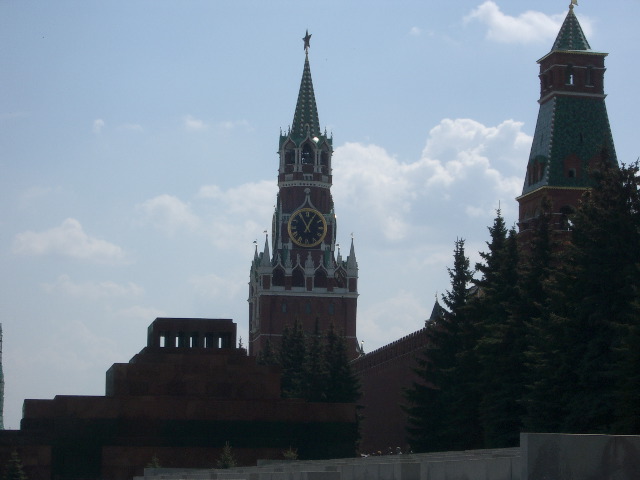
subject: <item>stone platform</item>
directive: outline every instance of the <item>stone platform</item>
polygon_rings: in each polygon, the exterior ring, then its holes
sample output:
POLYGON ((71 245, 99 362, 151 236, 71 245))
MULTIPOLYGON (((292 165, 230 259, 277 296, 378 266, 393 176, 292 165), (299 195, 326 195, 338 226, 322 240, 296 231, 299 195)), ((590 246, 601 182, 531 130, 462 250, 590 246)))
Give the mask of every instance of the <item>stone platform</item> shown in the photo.
POLYGON ((372 456, 364 458, 340 459, 317 461, 296 461, 280 463, 269 463, 252 467, 243 467, 226 470, 189 470, 163 469, 145 469, 145 477, 136 477, 135 480, 262 480, 456 480, 519 480, 520 462, 520 448, 511 449, 479 450, 456 452, 446 452, 422 454, 372 456))
POLYGON ((144 477, 135 477, 135 480, 362 480, 540 480, 544 479, 565 480, 602 480, 606 479, 633 480, 640 478, 640 436, 585 435, 522 433, 520 437, 520 447, 515 448, 402 455, 394 455, 314 461, 297 461, 277 463, 267 461, 259 462, 259 466, 220 470, 145 469, 144 477))

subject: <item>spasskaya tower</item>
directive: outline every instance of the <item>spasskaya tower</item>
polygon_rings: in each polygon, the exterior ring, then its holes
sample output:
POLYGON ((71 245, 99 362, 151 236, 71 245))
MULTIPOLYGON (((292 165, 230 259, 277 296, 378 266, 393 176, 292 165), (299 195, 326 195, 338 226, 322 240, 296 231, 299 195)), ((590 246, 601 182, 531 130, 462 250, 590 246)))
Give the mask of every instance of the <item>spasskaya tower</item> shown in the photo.
POLYGON ((267 341, 273 346, 279 345, 283 329, 299 321, 307 333, 312 333, 317 323, 322 333, 332 325, 345 338, 350 358, 357 356, 356 324, 358 267, 352 238, 348 257, 344 260, 337 245, 337 224, 331 192, 332 180, 332 138, 320 129, 308 55, 311 35, 307 33, 304 38, 305 62, 292 125, 286 134, 280 134, 279 144, 278 193, 272 222, 271 247, 267 236, 263 251, 259 252, 257 246, 250 271, 249 292, 249 355, 256 355, 265 348, 267 341))

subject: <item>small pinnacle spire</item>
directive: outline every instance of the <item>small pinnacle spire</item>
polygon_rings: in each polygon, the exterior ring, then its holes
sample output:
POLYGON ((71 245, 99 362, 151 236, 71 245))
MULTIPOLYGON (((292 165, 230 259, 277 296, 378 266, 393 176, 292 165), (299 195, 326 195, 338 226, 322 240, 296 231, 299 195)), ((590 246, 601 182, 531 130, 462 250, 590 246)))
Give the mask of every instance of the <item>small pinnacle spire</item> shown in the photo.
POLYGON ((263 253, 261 261, 261 265, 264 266, 269 266, 270 264, 270 253, 268 241, 268 235, 266 230, 264 231, 265 237, 265 244, 263 253))
POLYGON ((351 239, 350 252, 347 261, 347 267, 350 272, 357 272, 358 267, 357 264, 355 252, 354 241, 353 234, 351 234, 351 239))

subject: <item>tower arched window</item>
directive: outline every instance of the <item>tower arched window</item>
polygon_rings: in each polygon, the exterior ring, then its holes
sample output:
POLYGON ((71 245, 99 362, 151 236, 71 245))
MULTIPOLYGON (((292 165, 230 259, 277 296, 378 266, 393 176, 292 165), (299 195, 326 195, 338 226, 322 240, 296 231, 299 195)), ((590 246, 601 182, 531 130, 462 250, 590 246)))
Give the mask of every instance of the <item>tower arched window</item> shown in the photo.
POLYGON ((273 273, 272 282, 274 286, 284 286, 285 282, 285 274, 283 268, 279 267, 278 267, 274 269, 273 273))
POLYGON ((302 154, 302 164, 306 165, 310 165, 314 163, 314 155, 315 153, 313 147, 309 144, 311 143, 306 143, 303 145, 302 154))
POLYGON ((323 173, 328 173, 329 160, 330 156, 328 151, 325 149, 323 149, 320 156, 320 160, 322 168, 323 173))
POLYGON ((314 279, 314 286, 318 288, 326 288, 327 286, 327 275, 325 270, 321 268, 320 268, 315 272, 314 279))
POLYGON ((592 66, 588 66, 586 72, 586 86, 594 86, 593 75, 593 68, 592 66))
POLYGON ((285 164, 287 165, 291 165, 295 163, 295 152, 292 148, 291 150, 287 150, 284 155, 285 157, 285 164))
POLYGON ((304 274, 301 268, 295 268, 292 274, 292 286, 295 287, 304 287, 305 283, 304 274))
POLYGON ((574 85, 575 79, 574 75, 573 66, 569 64, 566 68, 565 75, 565 81, 566 85, 574 85))

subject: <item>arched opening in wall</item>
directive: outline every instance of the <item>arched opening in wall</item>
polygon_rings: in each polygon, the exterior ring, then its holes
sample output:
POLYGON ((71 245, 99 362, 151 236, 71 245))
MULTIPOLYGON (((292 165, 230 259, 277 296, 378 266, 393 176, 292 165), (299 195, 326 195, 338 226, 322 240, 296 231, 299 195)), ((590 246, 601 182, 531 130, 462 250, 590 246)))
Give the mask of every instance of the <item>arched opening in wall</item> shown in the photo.
POLYGON ((569 64, 566 68, 565 73, 565 84, 568 85, 574 85, 575 81, 575 77, 574 75, 573 66, 569 64))
POLYGON ((574 206, 566 205, 560 208, 561 216, 559 222, 559 228, 563 230, 572 230, 572 223, 571 218, 575 211, 574 206))
POLYGON ((329 152, 325 146, 322 150, 320 158, 320 162, 322 167, 322 173, 328 173, 329 160, 330 156, 329 152))
POLYGON ((285 273, 283 268, 281 267, 277 267, 273 270, 272 281, 273 285, 276 286, 284 286, 285 284, 285 273))
POLYGON ((302 149, 302 154, 301 161, 303 165, 313 165, 315 160, 315 150, 310 142, 305 142, 302 149))
POLYGON ((327 288, 327 276, 326 271, 322 268, 318 268, 315 273, 314 278, 314 287, 319 288, 327 288))
POLYGON ((301 268, 297 268, 293 270, 292 279, 292 286, 295 287, 303 287, 305 286, 305 282, 304 273, 301 268))
POLYGON ((571 155, 564 159, 564 165, 563 165, 565 177, 568 178, 576 178, 580 176, 580 167, 581 159, 576 155, 571 155))
POLYGON ((594 86, 593 75, 593 66, 588 66, 586 72, 586 86, 590 86, 590 87, 594 86))
POLYGON ((284 156, 285 172, 292 172, 294 168, 295 160, 296 156, 295 145, 293 142, 289 141, 284 147, 284 156))
POLYGON ((294 164, 295 162, 295 151, 292 149, 290 150, 285 151, 285 164, 290 165, 294 164))

